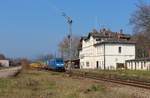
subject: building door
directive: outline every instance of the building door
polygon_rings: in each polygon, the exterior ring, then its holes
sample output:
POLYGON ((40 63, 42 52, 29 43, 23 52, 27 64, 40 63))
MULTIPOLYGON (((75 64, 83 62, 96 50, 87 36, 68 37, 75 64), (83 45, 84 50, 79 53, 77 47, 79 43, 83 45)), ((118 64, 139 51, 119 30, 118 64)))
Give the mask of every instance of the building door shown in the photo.
POLYGON ((99 62, 97 60, 96 65, 97 70, 99 66, 99 62))
POLYGON ((124 63, 117 63, 117 64, 116 68, 119 69, 125 69, 125 67, 124 63))

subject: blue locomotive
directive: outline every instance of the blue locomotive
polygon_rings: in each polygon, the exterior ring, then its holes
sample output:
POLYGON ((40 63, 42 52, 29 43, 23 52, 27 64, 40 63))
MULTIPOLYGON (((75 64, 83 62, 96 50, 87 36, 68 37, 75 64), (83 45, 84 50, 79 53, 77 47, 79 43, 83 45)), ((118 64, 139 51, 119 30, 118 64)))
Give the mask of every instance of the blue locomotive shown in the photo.
POLYGON ((52 70, 59 71, 65 71, 64 62, 62 58, 54 58, 56 59, 47 60, 46 62, 47 68, 52 70))

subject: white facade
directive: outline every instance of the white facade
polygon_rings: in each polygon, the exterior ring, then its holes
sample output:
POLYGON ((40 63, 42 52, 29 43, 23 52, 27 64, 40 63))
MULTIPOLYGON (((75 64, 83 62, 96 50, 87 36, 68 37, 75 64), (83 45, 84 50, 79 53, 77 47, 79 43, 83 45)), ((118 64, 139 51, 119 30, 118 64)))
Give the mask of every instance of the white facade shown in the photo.
POLYGON ((130 60, 126 61, 126 63, 127 69, 132 70, 150 70, 150 60, 130 60))
POLYGON ((125 62, 126 60, 135 59, 135 44, 131 43, 123 43, 113 42, 109 42, 105 41, 102 39, 99 41, 95 41, 97 40, 93 37, 91 36, 86 40, 82 40, 82 48, 79 53, 80 63, 80 68, 89 69, 97 69, 95 68, 104 69, 115 69, 117 68, 117 64, 121 64, 125 65, 125 62))
POLYGON ((9 60, 0 60, 0 66, 5 67, 9 67, 9 60))

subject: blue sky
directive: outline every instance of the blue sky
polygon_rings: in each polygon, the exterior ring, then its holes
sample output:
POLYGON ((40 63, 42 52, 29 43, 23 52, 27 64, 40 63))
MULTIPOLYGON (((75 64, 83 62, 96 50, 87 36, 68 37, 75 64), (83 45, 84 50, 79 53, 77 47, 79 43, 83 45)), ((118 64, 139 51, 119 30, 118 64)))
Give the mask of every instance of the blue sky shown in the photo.
MULTIPOLYGON (((62 38, 68 34, 68 26, 64 17, 61 16, 61 11, 63 11, 73 18, 73 33, 80 36, 85 35, 89 32, 94 28, 98 29, 102 27, 106 27, 114 31, 118 31, 122 29, 127 33, 132 34, 132 28, 129 24, 129 19, 131 14, 135 11, 136 7, 137 0, 0 0, 0 53, 4 53, 7 57, 27 57, 32 58, 42 54, 53 53, 57 52, 58 43, 62 38)), ((146 3, 150 3, 150 0, 145 0, 146 3)))

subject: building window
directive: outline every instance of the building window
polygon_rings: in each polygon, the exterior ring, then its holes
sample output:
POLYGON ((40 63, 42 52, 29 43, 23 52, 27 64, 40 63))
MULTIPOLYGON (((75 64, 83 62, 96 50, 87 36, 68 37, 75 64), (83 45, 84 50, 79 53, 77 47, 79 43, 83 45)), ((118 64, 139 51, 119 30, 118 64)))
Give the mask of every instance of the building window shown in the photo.
POLYGON ((99 65, 99 61, 97 61, 96 63, 96 67, 98 70, 99 65))
POLYGON ((137 69, 137 65, 135 61, 135 71, 137 69))
POLYGON ((133 62, 131 62, 131 68, 133 71, 133 62))
POLYGON ((146 67, 146 62, 144 60, 144 67, 146 67))
POLYGON ((89 67, 89 62, 86 62, 86 66, 89 67))
POLYGON ((141 69, 143 69, 143 62, 141 62, 141 69))
POLYGON ((99 39, 96 39, 96 41, 101 41, 100 37, 99 39))
POLYGON ((129 69, 131 66, 129 61, 127 64, 129 69))
POLYGON ((122 48, 120 47, 119 46, 118 52, 121 53, 122 52, 122 48))
POLYGON ((138 69, 140 66, 138 61, 137 64, 138 69))

